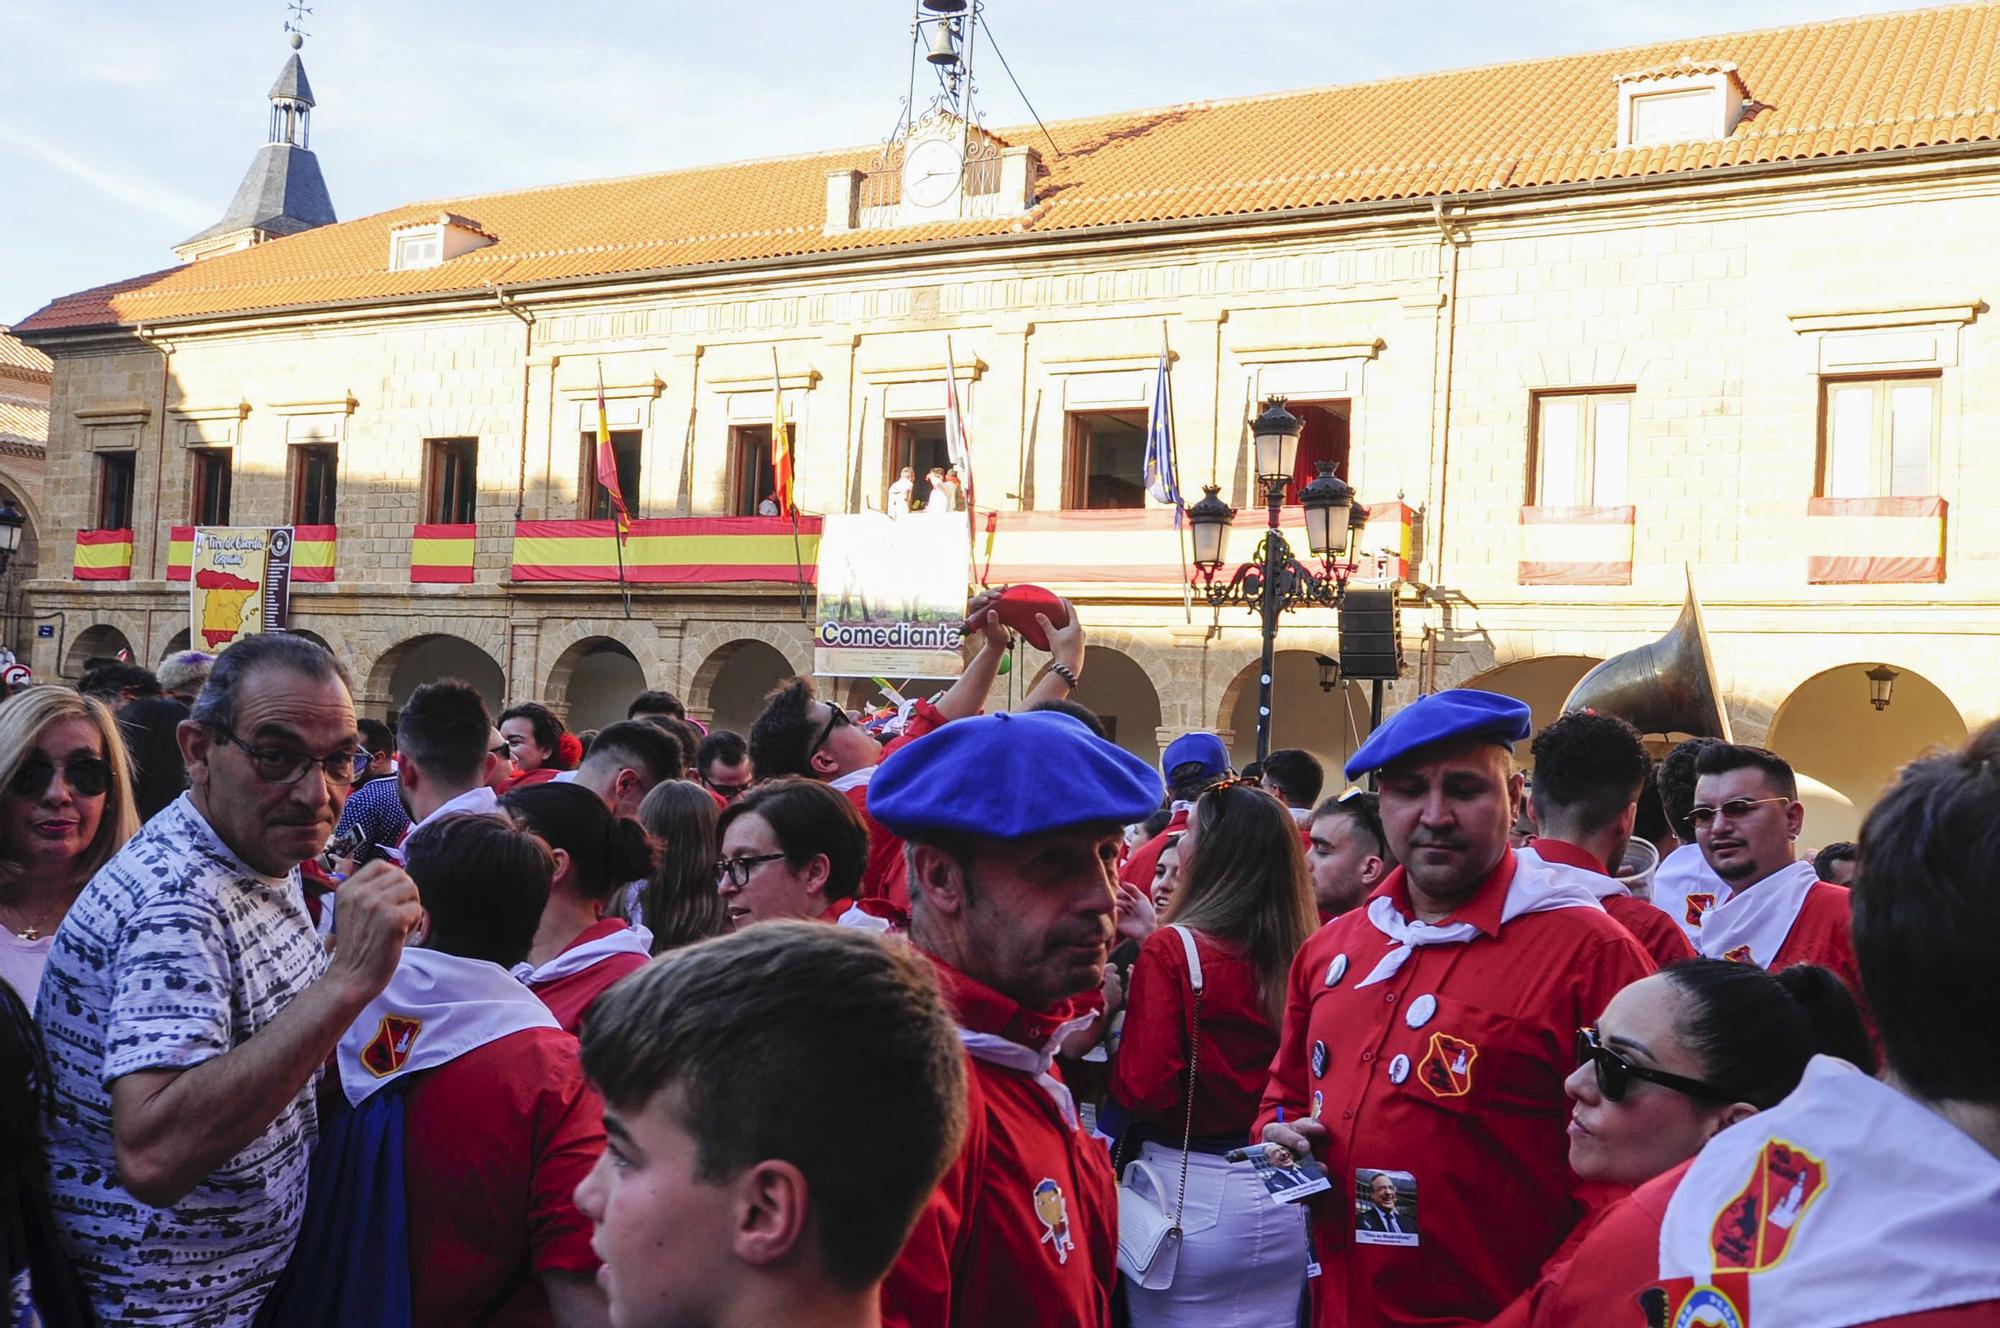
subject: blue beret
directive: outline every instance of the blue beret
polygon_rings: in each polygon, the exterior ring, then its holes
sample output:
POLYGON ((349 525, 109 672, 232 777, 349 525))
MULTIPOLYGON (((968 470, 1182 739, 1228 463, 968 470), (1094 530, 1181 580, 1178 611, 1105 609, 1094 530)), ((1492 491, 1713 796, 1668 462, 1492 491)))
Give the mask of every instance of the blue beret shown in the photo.
POLYGON ((1178 766, 1186 764, 1199 764, 1206 775, 1215 776, 1227 773, 1230 768, 1230 759, 1227 749, 1217 735, 1207 732, 1190 732, 1170 742, 1162 755, 1161 768, 1163 773, 1170 774, 1178 766))
POLYGON ((1017 838, 1093 823, 1125 824, 1141 820, 1160 808, 1163 796, 1162 779, 1144 761, 1099 738, 1075 718, 1053 711, 996 714, 953 721, 897 749, 880 764, 868 787, 868 812, 896 834, 920 839, 930 834, 970 834, 999 838, 1017 838))
POLYGON ((1451 689, 1420 698, 1401 709, 1379 726, 1345 764, 1345 773, 1350 779, 1383 767, 1423 747, 1447 741, 1479 739, 1509 746, 1529 736, 1533 726, 1529 706, 1511 697, 1473 689, 1451 689))

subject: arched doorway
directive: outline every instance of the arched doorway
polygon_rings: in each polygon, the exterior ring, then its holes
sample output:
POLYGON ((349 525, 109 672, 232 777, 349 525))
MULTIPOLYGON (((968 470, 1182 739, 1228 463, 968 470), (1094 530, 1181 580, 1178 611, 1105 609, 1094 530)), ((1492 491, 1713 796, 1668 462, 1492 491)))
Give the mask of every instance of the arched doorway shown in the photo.
POLYGON ((1072 699, 1096 713, 1103 721, 1113 741, 1127 751, 1157 767, 1160 756, 1158 733, 1162 718, 1161 703, 1153 681, 1136 661, 1119 651, 1104 647, 1090 648, 1079 686, 1072 694, 1072 699))
POLYGON ((64 676, 73 679, 80 679, 94 659, 116 659, 122 651, 129 657, 134 657, 130 641, 122 630, 109 624, 96 624, 78 634, 67 652, 62 671, 64 676))
POLYGON ((495 715, 504 707, 506 687, 502 668, 486 651, 459 637, 442 634, 427 634, 399 643, 375 662, 368 691, 376 695, 387 694, 391 723, 403 703, 418 685, 449 677, 457 677, 477 688, 495 715))
POLYGON ((596 729, 625 718, 630 701, 647 686, 643 669, 631 651, 622 643, 610 637, 592 637, 575 643, 561 656, 552 672, 546 694, 554 704, 567 706, 567 723, 574 731, 596 729))
POLYGON ((1814 850, 1832 842, 1855 839, 1866 814, 1902 766, 1934 748, 1956 746, 1965 740, 1968 728, 1955 705, 1922 674, 1899 666, 1888 708, 1877 712, 1870 703, 1867 673, 1876 660, 1843 665, 1814 675, 1793 691, 1780 708, 1769 732, 1768 747, 1793 765, 1806 811, 1800 846, 1814 850))
POLYGON ((719 648, 702 665, 696 676, 712 679, 707 688, 706 705, 712 716, 709 728, 731 730, 746 736, 763 706, 765 694, 795 673, 790 663, 777 648, 758 640, 739 640, 719 648))
POLYGON ((28 655, 33 626, 23 612, 25 605, 21 588, 39 575, 38 506, 25 498, 24 487, 9 480, 0 480, 0 501, 11 503, 24 517, 20 543, 0 580, 0 622, 5 624, 4 635, 0 635, 0 644, 15 650, 25 660, 28 655))
MULTIPOLYGON (((1562 704, 1579 680, 1600 661, 1594 657, 1554 655, 1525 659, 1490 670, 1471 679, 1463 686, 1509 696, 1526 703, 1532 712, 1533 731, 1537 732, 1560 716, 1562 704)), ((1516 759, 1524 767, 1531 768, 1532 760, 1527 742, 1523 742, 1515 748, 1516 759)))
MULTIPOLYGON (((1297 748, 1311 752, 1325 767, 1327 787, 1336 791, 1347 783, 1340 767, 1371 731, 1368 690, 1362 683, 1337 684, 1332 692, 1322 690, 1316 653, 1281 649, 1273 658, 1270 749, 1297 748)), ((1259 661, 1253 661, 1235 676, 1224 693, 1221 714, 1232 737, 1231 757, 1238 770, 1255 760, 1259 661)))

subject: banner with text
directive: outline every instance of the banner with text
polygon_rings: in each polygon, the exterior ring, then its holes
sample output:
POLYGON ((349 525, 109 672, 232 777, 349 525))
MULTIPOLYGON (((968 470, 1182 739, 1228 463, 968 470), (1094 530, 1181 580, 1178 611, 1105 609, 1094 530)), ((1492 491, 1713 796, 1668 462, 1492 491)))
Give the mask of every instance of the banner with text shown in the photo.
POLYGON ((216 651, 245 635, 285 629, 288 614, 294 532, 291 527, 265 528, 194 528, 189 567, 191 643, 198 649, 216 651))
POLYGON ((818 610, 815 622, 815 673, 822 676, 952 678, 961 672, 959 627, 966 613, 969 533, 964 520, 918 514, 898 520, 877 512, 826 516, 818 547, 818 610))

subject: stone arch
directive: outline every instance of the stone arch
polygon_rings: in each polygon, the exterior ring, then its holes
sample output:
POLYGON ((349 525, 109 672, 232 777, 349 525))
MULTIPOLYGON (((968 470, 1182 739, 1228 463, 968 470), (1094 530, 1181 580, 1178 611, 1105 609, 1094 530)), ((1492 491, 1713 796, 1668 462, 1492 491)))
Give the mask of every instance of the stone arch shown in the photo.
MULTIPOLYGON (((1478 674, 1458 685, 1502 694, 1524 702, 1530 707, 1534 731, 1538 731, 1560 716, 1563 703, 1577 682, 1601 660, 1593 656, 1573 654, 1551 654, 1516 660, 1478 674)), ((1532 760, 1526 743, 1516 747, 1517 760, 1524 766, 1532 767, 1532 760)))
POLYGON ((1958 708, 1931 680, 1915 670, 1891 663, 1898 671, 1888 708, 1879 712, 1870 704, 1866 672, 1880 661, 1867 659, 1824 670, 1805 679, 1780 703, 1766 745, 1793 765, 1806 815, 1801 843, 1812 848, 1857 837, 1862 819, 1902 766, 1934 749, 1956 747, 1967 738, 1968 728, 1958 708))
POLYGON ((506 686, 503 668, 489 652, 463 637, 441 633, 427 633, 401 641, 377 658, 368 672, 364 693, 370 705, 381 705, 392 716, 418 684, 450 676, 461 677, 478 689, 495 715, 506 704, 506 686))
POLYGON ((690 688, 689 702, 701 708, 711 729, 728 729, 746 735, 762 708, 763 697, 772 687, 797 674, 794 662, 770 642, 750 637, 729 642, 711 652, 695 673, 695 686, 690 688))
POLYGON ((1163 717, 1160 695, 1146 669, 1129 654, 1093 641, 1088 649, 1080 683, 1071 698, 1095 712, 1103 720, 1115 743, 1156 767, 1160 756, 1159 734, 1163 717))
POLYGON ((624 719, 631 700, 648 686, 644 667, 627 644, 613 636, 592 635, 573 642, 557 657, 542 692, 550 706, 563 715, 570 727, 578 731, 597 728, 624 719))
MULTIPOLYGON (((1271 749, 1299 748, 1314 754, 1326 769, 1328 787, 1339 788, 1345 781, 1340 768, 1371 732, 1369 691, 1359 682, 1337 682, 1332 692, 1321 690, 1317 650, 1278 650, 1273 658, 1271 749)), ((1229 735, 1233 763, 1240 769, 1255 760, 1260 659, 1253 659, 1236 673, 1225 688, 1217 716, 1218 730, 1229 735)))
POLYGON ((101 657, 114 657, 122 650, 136 660, 138 656, 132 645, 132 635, 125 625, 102 622, 83 629, 70 643, 65 654, 61 672, 65 678, 80 679, 85 671, 89 659, 101 657))
POLYGON ((682 672, 678 692, 695 716, 706 721, 709 700, 735 648, 750 640, 767 646, 786 661, 786 676, 813 676, 813 647, 807 626, 797 623, 691 621, 687 625, 680 654, 682 672))
POLYGON ((166 644, 157 653, 157 662, 163 662, 172 655, 191 649, 191 634, 189 629, 183 628, 167 638, 166 644))
POLYGON ((40 488, 39 482, 31 486, 5 465, 0 463, 0 500, 11 500, 25 519, 18 547, 0 578, 0 615, 12 628, 12 638, 0 643, 13 648, 24 661, 28 657, 32 624, 25 615, 23 587, 43 574, 40 564, 43 523, 43 515, 36 495, 40 488))

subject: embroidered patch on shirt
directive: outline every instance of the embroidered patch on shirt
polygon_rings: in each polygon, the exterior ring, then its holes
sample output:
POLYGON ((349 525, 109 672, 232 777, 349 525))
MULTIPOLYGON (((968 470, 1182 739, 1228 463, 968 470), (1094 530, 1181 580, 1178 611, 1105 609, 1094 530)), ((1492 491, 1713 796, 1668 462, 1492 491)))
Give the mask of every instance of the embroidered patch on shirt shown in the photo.
POLYGON ((362 1050, 359 1057, 363 1067, 378 1078, 385 1077, 401 1069, 407 1061, 416 1038, 422 1027, 420 1019, 386 1013, 381 1019, 376 1034, 362 1050))
POLYGON ((1469 1092, 1472 1085, 1471 1071, 1480 1049, 1474 1044, 1441 1031, 1431 1033, 1428 1050, 1417 1068, 1417 1076, 1429 1092, 1440 1098, 1462 1096, 1469 1092))
POLYGON ((1801 1218, 1824 1190, 1827 1182, 1825 1163, 1779 1138, 1765 1143, 1743 1188, 1718 1214, 1710 1234, 1717 1272, 1759 1273, 1772 1268, 1784 1258, 1801 1218))
POLYGON ((1690 892, 1685 897, 1684 917, 1688 926, 1699 927, 1703 925, 1704 915, 1716 906, 1716 895, 1712 892, 1690 892))

